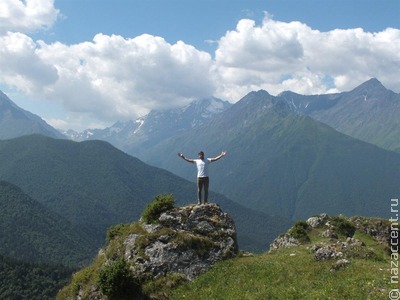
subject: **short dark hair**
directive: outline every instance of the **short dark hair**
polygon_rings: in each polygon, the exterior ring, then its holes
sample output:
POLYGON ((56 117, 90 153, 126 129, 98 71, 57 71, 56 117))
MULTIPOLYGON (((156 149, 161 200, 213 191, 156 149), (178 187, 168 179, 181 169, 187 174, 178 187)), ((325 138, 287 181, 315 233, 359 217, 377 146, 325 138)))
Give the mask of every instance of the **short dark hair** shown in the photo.
POLYGON ((205 152, 201 151, 197 154, 202 155, 204 155, 204 153, 205 152))

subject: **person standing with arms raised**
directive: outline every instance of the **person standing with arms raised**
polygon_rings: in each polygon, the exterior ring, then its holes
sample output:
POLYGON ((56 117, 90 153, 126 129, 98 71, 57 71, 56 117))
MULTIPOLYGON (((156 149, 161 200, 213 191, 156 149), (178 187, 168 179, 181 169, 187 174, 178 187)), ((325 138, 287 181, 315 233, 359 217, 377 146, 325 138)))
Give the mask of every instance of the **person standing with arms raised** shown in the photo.
POLYGON ((186 161, 191 163, 195 163, 197 167, 197 176, 198 198, 198 204, 201 205, 202 195, 202 191, 204 187, 204 204, 208 203, 209 176, 208 171, 208 165, 212 162, 216 161, 226 155, 226 151, 221 152, 221 154, 214 158, 204 158, 204 152, 200 151, 198 154, 199 158, 197 159, 190 159, 185 157, 181 152, 177 155, 186 161))

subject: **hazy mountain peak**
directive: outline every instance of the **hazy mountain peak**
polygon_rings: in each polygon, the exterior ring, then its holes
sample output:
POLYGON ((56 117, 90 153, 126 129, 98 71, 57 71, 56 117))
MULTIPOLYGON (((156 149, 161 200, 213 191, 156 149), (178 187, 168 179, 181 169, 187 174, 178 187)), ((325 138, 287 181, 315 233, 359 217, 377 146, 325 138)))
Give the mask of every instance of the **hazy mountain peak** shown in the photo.
POLYGON ((372 78, 368 80, 360 85, 360 87, 362 86, 364 87, 377 88, 377 87, 386 89, 380 81, 376 78, 372 78))
POLYGON ((40 117, 21 108, 14 103, 7 95, 0 91, 0 139, 6 139, 13 138, 25 135, 33 134, 37 133, 56 138, 65 138, 62 134, 48 124, 40 117))
POLYGON ((380 98, 382 98, 383 93, 385 93, 389 92, 393 93, 393 92, 385 88, 379 80, 375 78, 371 78, 371 79, 363 83, 351 91, 350 93, 363 95, 365 97, 369 97, 374 96, 380 98))
POLYGON ((280 113, 286 112, 290 112, 290 106, 284 101, 279 97, 271 96, 267 91, 263 90, 258 91, 249 93, 238 102, 235 106, 235 110, 240 110, 244 109, 253 111, 257 115, 262 114, 267 111, 273 110, 280 113))
POLYGON ((278 94, 278 97, 285 97, 294 95, 297 96, 301 94, 299 94, 289 90, 286 91, 284 91, 278 94))
POLYGON ((268 96, 272 96, 265 90, 261 89, 262 90, 254 91, 253 91, 249 93, 244 97, 246 98, 251 98, 249 99, 255 98, 268 96))
POLYGON ((225 101, 215 97, 209 97, 211 98, 206 98, 195 100, 190 103, 182 108, 183 111, 193 107, 199 109, 212 111, 217 113, 220 111, 225 109, 225 107, 230 105, 229 101, 225 101))

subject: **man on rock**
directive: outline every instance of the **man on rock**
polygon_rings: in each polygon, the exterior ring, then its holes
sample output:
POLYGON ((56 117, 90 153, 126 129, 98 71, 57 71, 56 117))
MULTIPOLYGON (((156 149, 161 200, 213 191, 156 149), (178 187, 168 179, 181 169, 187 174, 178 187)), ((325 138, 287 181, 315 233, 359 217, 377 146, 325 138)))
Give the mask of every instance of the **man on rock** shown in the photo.
POLYGON ((212 162, 216 161, 226 155, 226 151, 221 152, 221 154, 214 158, 204 158, 204 152, 200 151, 198 154, 199 158, 197 159, 190 159, 185 157, 182 153, 178 153, 178 157, 179 156, 186 161, 191 163, 195 163, 197 167, 197 176, 198 198, 198 204, 201 205, 202 194, 202 190, 204 186, 204 204, 208 204, 208 192, 209 184, 208 165, 212 162))

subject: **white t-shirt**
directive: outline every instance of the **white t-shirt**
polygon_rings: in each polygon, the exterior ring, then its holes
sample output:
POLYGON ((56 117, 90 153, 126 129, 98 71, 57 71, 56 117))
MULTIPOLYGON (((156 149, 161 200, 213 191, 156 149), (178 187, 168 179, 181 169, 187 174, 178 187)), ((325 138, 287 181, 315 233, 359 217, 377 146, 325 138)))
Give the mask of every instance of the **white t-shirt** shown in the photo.
POLYGON ((208 166, 211 162, 211 159, 209 158, 207 158, 203 160, 199 159, 194 159, 195 164, 196 162, 197 170, 197 177, 208 177, 208 166))

